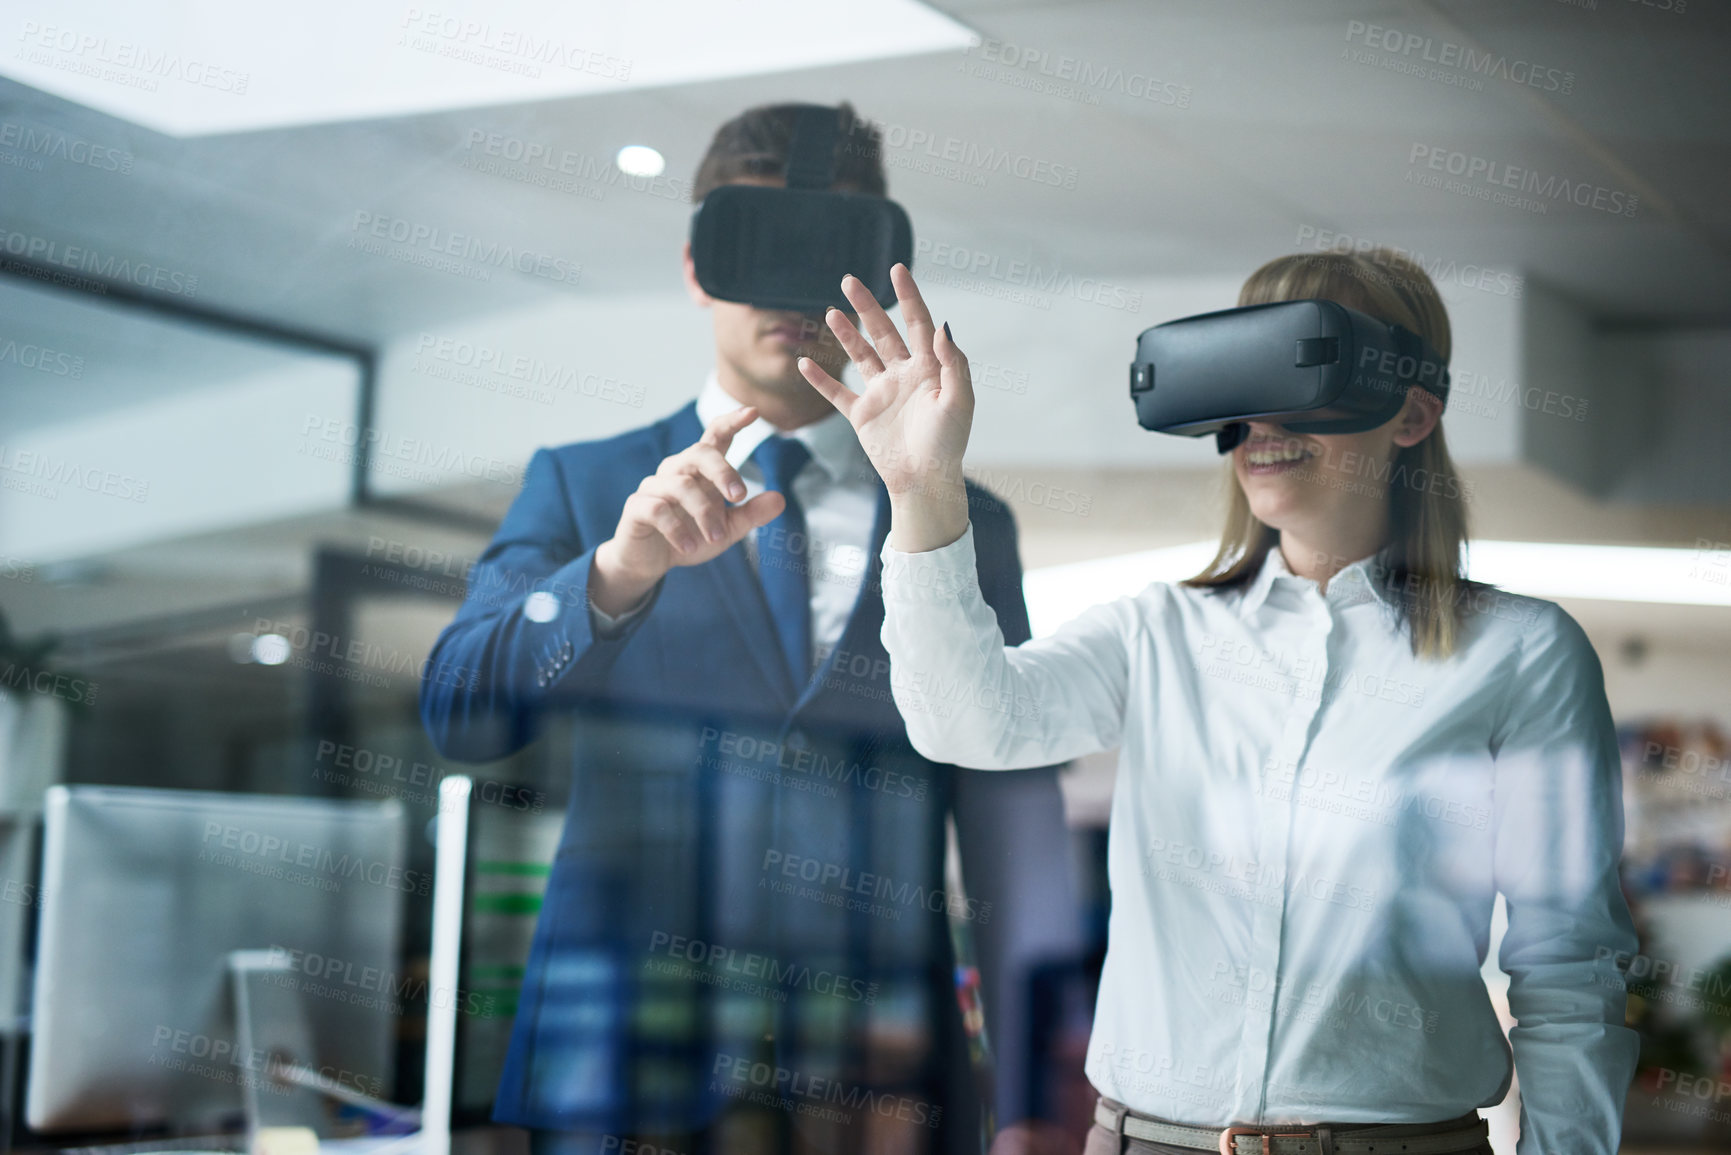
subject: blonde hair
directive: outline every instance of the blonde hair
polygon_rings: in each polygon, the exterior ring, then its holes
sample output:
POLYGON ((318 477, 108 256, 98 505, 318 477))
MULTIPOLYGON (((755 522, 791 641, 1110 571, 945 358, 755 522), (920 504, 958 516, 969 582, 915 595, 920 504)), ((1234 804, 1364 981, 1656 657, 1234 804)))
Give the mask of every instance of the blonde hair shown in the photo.
MULTIPOLYGON (((1385 569, 1376 576, 1390 593, 1410 631, 1414 655, 1440 659, 1452 654, 1459 640, 1462 597, 1470 590, 1463 573, 1463 551, 1468 533, 1462 487, 1439 425, 1419 443, 1398 450, 1390 466, 1389 519, 1385 569), (1416 476, 1432 479, 1426 486, 1403 482, 1416 476)), ((1241 288, 1239 306, 1299 299, 1329 299, 1388 323, 1400 325, 1422 336, 1446 361, 1451 353, 1452 336, 1446 310, 1429 276, 1414 262, 1386 248, 1366 252, 1297 254, 1276 258, 1254 271, 1241 288)), ((1228 507, 1219 551, 1203 572, 1183 583, 1189 586, 1223 588, 1244 584, 1257 574, 1280 533, 1254 516, 1229 460, 1228 507)))

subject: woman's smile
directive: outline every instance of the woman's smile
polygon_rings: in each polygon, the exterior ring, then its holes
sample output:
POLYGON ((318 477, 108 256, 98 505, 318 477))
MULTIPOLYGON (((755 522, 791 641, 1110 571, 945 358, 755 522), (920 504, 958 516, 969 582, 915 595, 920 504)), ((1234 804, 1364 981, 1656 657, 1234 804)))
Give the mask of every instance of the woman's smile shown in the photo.
POLYGON ((1292 471, 1316 455, 1318 449, 1295 439, 1254 438, 1244 444, 1241 450, 1246 471, 1253 476, 1271 475, 1292 471))

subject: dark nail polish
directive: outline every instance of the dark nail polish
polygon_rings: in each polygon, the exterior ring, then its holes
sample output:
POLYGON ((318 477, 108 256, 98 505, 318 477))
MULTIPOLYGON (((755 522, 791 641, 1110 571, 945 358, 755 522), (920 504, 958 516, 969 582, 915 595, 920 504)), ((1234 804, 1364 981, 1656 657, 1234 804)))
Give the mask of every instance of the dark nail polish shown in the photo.
POLYGON ((947 321, 943 323, 943 329, 947 340, 953 344, 953 338, 951 335, 950 327, 947 321))

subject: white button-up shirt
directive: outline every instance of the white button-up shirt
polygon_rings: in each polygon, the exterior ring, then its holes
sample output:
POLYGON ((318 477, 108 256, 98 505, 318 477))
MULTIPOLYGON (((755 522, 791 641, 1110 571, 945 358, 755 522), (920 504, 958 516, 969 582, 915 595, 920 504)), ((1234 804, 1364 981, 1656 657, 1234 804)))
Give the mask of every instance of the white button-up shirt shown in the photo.
POLYGON ((914 555, 884 547, 885 641, 892 662, 892 687, 916 750, 931 759, 990 770, 1037 766, 1120 748, 1107 851, 1112 899, 1107 953, 1085 1071, 1096 1089, 1138 1111, 1201 1126, 1295 1122, 1435 1122, 1501 1101, 1511 1080, 1511 1055, 1481 976, 1496 893, 1505 895, 1509 921, 1499 960, 1507 974, 1523 1100, 1521 1155, 1611 1155, 1639 1045, 1625 1023, 1622 979, 1609 960, 1637 944, 1617 875, 1623 831, 1618 751, 1596 656, 1579 626, 1555 604, 1482 589, 1470 594, 1459 648, 1445 661, 1416 659, 1367 558, 1335 575, 1326 589, 1290 573, 1277 547, 1249 585, 1219 592, 1157 582, 1138 595, 1092 608, 1051 636, 1008 648, 978 590, 971 529, 953 545, 914 555))

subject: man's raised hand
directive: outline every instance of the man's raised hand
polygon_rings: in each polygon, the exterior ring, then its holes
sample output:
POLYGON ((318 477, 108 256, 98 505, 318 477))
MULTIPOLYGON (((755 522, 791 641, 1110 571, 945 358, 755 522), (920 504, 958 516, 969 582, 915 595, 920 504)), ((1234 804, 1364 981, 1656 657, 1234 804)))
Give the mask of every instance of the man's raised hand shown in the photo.
POLYGON ((757 409, 745 406, 716 418, 694 445, 665 459, 626 501, 613 537, 596 548, 589 585, 590 599, 603 612, 615 616, 639 602, 672 567, 704 564, 737 543, 751 530, 766 524, 781 513, 786 499, 779 493, 765 492, 739 505, 746 492, 744 482, 724 456, 734 436, 757 419, 757 409))

